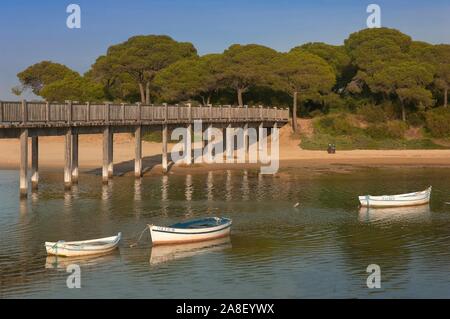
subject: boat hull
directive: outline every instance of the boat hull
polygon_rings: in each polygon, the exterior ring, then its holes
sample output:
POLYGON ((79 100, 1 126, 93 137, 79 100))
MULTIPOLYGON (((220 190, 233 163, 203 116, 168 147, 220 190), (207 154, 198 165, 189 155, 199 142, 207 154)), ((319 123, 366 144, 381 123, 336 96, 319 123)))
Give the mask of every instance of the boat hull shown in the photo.
POLYGON ((120 233, 116 236, 95 240, 82 241, 74 242, 45 242, 45 247, 48 255, 67 257, 89 256, 94 255, 100 255, 109 253, 117 248, 121 238, 121 234, 120 233))
POLYGON ((421 192, 405 194, 395 195, 373 196, 369 195, 363 196, 359 196, 359 200, 362 207, 385 208, 404 207, 425 205, 429 203, 431 194, 431 187, 426 190, 421 192))
POLYGON ((159 226, 149 225, 151 236, 153 246, 160 245, 173 244, 188 243, 197 242, 220 238, 225 237, 230 235, 232 222, 230 221, 225 224, 214 227, 211 227, 199 229, 187 229, 179 228, 163 227, 159 226))

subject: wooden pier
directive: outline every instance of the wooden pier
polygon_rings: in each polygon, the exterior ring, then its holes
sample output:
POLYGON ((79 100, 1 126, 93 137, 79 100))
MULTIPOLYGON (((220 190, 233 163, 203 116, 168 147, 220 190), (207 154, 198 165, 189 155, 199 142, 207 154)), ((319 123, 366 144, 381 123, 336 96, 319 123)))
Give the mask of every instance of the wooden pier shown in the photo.
MULTIPOLYGON (((276 126, 281 127, 289 121, 289 110, 280 108, 250 107, 234 107, 230 105, 222 106, 193 107, 189 104, 183 105, 166 105, 119 104, 63 103, 30 102, 24 101, 16 102, 0 101, 0 138, 20 138, 20 193, 22 197, 26 197, 28 192, 28 142, 31 138, 31 181, 32 189, 37 189, 39 180, 39 136, 65 136, 64 160, 64 184, 66 189, 70 189, 74 183, 78 183, 78 135, 83 134, 103 134, 103 154, 102 177, 104 184, 113 177, 113 133, 132 133, 135 137, 135 177, 142 177, 142 135, 149 131, 162 130, 162 166, 165 173, 168 169, 168 133, 169 129, 182 126, 187 128, 188 136, 192 136, 192 127, 195 121, 201 120, 204 127, 212 126, 223 129, 230 127, 241 127, 245 130, 252 126, 259 130, 276 126)), ((187 164, 192 164, 192 158, 188 157, 187 164)), ((244 142, 244 146, 248 149, 248 142, 244 142)))

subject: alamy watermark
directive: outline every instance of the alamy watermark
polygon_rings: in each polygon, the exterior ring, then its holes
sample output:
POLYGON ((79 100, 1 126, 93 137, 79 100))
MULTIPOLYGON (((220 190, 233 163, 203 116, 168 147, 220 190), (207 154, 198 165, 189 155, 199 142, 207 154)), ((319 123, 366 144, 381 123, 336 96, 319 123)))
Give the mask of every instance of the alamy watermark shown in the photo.
POLYGON ((70 13, 66 20, 66 26, 70 29, 80 29, 81 27, 81 7, 77 4, 69 4, 66 9, 66 13, 70 13))
POLYGON ((378 288, 377 289, 381 288, 381 269, 379 265, 375 264, 371 264, 366 268, 366 272, 371 274, 367 277, 366 283, 367 287, 370 289, 378 288))
POLYGON ((377 4, 371 4, 367 6, 366 12, 371 14, 367 17, 366 23, 368 28, 380 28, 381 26, 381 7, 377 4))
POLYGON ((228 127, 225 130, 225 137, 221 129, 210 126, 203 132, 201 119, 194 121, 194 128, 193 133, 194 137, 201 137, 202 146, 205 140, 207 143, 206 147, 199 147, 194 148, 194 159, 191 158, 192 141, 191 130, 185 127, 179 127, 173 130, 171 136, 171 140, 178 140, 178 143, 172 148, 171 153, 172 161, 176 164, 184 163, 189 164, 193 161, 195 163, 258 163, 263 164, 260 170, 261 174, 276 174, 279 168, 279 129, 275 126, 271 128, 270 135, 270 148, 268 129, 259 125, 258 129, 252 127, 240 127, 236 128, 228 127))
POLYGON ((75 264, 71 264, 67 266, 66 271, 66 272, 71 274, 66 278, 66 284, 69 289, 77 288, 81 288, 81 269, 79 265, 75 264))

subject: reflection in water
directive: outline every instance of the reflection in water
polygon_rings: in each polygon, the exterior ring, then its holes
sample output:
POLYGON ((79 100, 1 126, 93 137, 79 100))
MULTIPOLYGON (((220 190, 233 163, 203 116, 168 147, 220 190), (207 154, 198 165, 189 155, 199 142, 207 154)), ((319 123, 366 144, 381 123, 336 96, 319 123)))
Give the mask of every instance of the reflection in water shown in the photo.
POLYGON ((168 203, 169 184, 169 178, 167 175, 163 175, 161 179, 161 209, 164 216, 165 214, 165 217, 168 213, 169 201, 168 203))
POLYGON ((38 193, 35 189, 31 194, 31 199, 32 203, 37 203, 39 200, 39 191, 38 193))
POLYGON ((265 195, 265 191, 263 175, 260 173, 258 174, 257 185, 257 199, 258 201, 262 201, 263 200, 265 195))
POLYGON ((206 191, 207 195, 207 213, 210 214, 212 213, 213 209, 214 201, 213 203, 214 198, 213 193, 214 188, 213 173, 212 171, 209 171, 207 175, 206 191))
POLYGON ((142 201, 142 179, 140 178, 136 178, 134 182, 134 201, 142 201))
POLYGON ((28 201, 25 199, 20 199, 19 204, 19 211, 21 216, 24 215, 26 215, 28 212, 28 201))
POLYGON ((178 259, 190 257, 197 255, 202 254, 224 250, 231 247, 231 241, 229 236, 225 237, 212 240, 195 243, 180 244, 174 245, 167 245, 155 246, 151 248, 150 261, 149 261, 151 265, 155 265, 178 259))
POLYGON ((430 208, 428 204, 427 205, 415 206, 408 207, 386 208, 373 208, 361 207, 359 211, 359 219, 361 222, 378 223, 386 223, 409 222, 426 222, 430 220, 430 208))
POLYGON ((191 174, 187 174, 185 178, 185 192, 186 212, 186 218, 188 218, 192 216, 193 215, 192 206, 192 199, 193 189, 192 176, 191 174))
MULTIPOLYGON (((259 175, 252 170, 203 173, 188 175, 148 176, 137 181, 132 175, 116 178, 113 185, 102 187, 99 176, 86 174, 81 180, 77 194, 64 193, 59 174, 46 174, 36 193, 38 199, 18 200, 18 172, 0 170, 0 296, 49 298, 60 297, 106 298, 111 297, 192 298, 296 298, 335 297, 339 298, 396 297, 450 297, 450 284, 448 280, 450 214, 446 205, 450 171, 443 169, 406 169, 358 170, 348 174, 330 173, 307 176, 308 172, 291 168, 283 170, 275 177, 259 175), (129 248, 146 224, 169 225, 187 218, 203 217, 212 205, 219 208, 214 214, 233 218, 232 249, 202 255, 216 246, 207 242, 189 245, 153 247, 150 254, 148 232, 140 247, 129 248), (44 269, 47 256, 42 242, 61 239, 74 240, 103 237, 121 231, 125 238, 119 254, 78 262, 93 266, 82 270, 83 290, 66 289, 64 273, 44 269), (430 205, 407 208, 356 210, 358 193, 396 192, 400 189, 419 189, 425 183, 433 185, 434 190, 430 205), (381 266, 383 274, 382 289, 375 292, 365 287, 366 269, 372 262, 381 266), (150 264, 195 255, 195 257, 167 263, 162 267, 149 267, 150 264), (292 208, 295 202, 302 203, 298 209, 292 208), (222 284, 211 285, 212 281, 222 284)), ((48 267, 64 267, 68 259, 49 260, 48 267)))
POLYGON ((248 175, 248 171, 246 170, 244 170, 242 180, 242 184, 241 188, 242 192, 242 199, 245 201, 249 200, 249 186, 248 175))
POLYGON ((232 199, 232 175, 231 170, 227 170, 226 179, 226 184, 225 186, 226 190, 225 194, 226 193, 225 197, 226 201, 231 201, 232 199))
POLYGON ((64 202, 63 200, 64 206, 64 212, 66 213, 70 213, 72 212, 73 202, 73 196, 71 192, 69 191, 65 191, 64 194, 64 202))
POLYGON ((71 192, 73 200, 78 200, 79 198, 79 192, 80 194, 79 185, 77 184, 76 184, 72 185, 72 187, 71 192))
POLYGON ((185 178, 185 200, 189 202, 192 201, 193 187, 192 179, 192 175, 191 174, 187 174, 185 178))
POLYGON ((211 171, 209 171, 207 177, 207 199, 208 201, 212 201, 214 199, 213 196, 213 190, 214 186, 213 181, 213 172, 211 171))
POLYGON ((48 269, 66 270, 69 265, 75 264, 81 267, 93 266, 97 266, 103 263, 109 263, 117 259, 120 255, 116 249, 115 251, 102 255, 89 256, 81 257, 69 257, 51 256, 47 256, 45 262, 45 268, 48 269))
POLYGON ((101 195, 102 201, 102 211, 105 213, 109 213, 112 207, 113 194, 114 190, 114 184, 113 180, 109 180, 108 184, 102 184, 102 191, 101 195))

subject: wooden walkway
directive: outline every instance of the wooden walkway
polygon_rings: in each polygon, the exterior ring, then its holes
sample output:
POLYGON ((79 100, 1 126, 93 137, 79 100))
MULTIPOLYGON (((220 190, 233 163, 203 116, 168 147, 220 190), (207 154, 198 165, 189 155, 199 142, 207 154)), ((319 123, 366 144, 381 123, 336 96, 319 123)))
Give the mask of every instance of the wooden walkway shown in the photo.
MULTIPOLYGON (((78 183, 78 134, 103 134, 103 166, 102 173, 104 184, 113 176, 113 133, 134 133, 135 139, 135 177, 142 177, 142 134, 148 131, 161 130, 162 134, 162 166, 165 173, 168 168, 167 144, 168 140, 168 130, 175 127, 187 127, 188 136, 192 136, 192 127, 195 122, 201 121, 202 125, 224 129, 224 134, 228 134, 228 128, 242 127, 244 131, 244 146, 248 152, 248 141, 247 131, 249 127, 256 127, 260 129, 282 126, 289 121, 289 110, 284 108, 248 107, 234 107, 230 105, 222 106, 193 107, 189 104, 183 105, 166 105, 116 104, 97 104, 89 103, 81 104, 69 102, 64 103, 29 102, 25 101, 0 101, 0 138, 19 138, 21 145, 20 168, 20 193, 22 197, 26 197, 28 193, 28 142, 31 138, 31 179, 32 189, 37 188, 39 178, 38 163, 39 136, 46 136, 65 135, 65 157, 64 178, 65 188, 70 189, 73 183, 78 183)), ((192 164, 192 157, 187 156, 187 164, 192 164)))

